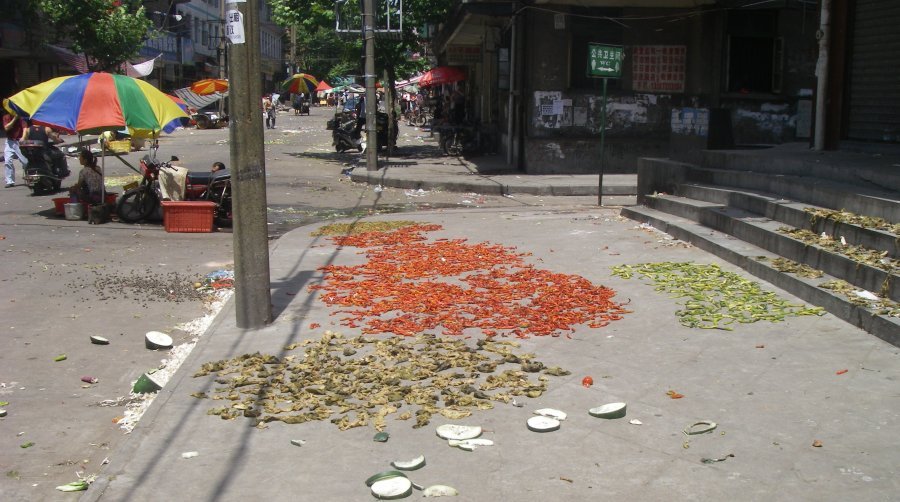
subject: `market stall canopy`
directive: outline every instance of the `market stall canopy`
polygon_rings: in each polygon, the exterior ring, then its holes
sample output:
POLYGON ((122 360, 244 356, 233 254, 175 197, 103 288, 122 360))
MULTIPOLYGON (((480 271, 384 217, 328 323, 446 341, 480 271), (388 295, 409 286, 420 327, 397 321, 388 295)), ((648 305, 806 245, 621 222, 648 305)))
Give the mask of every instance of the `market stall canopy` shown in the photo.
POLYGON ((399 89, 403 89, 409 87, 417 87, 417 85, 423 77, 424 73, 423 75, 418 75, 405 80, 397 81, 395 83, 395 87, 399 89))
POLYGON ((331 87, 326 81, 322 80, 318 84, 315 89, 316 92, 320 92, 325 91, 332 89, 332 85, 331 87))
POLYGON ((348 85, 339 86, 335 87, 330 90, 325 92, 333 92, 340 93, 345 91, 352 93, 361 93, 366 92, 364 88, 355 84, 346 84, 348 85))
POLYGON ((3 104, 6 109, 38 124, 49 126, 70 134, 96 134, 108 130, 119 131, 127 128, 132 137, 154 137, 168 124, 176 119, 188 116, 173 100, 147 82, 126 76, 99 72, 70 76, 58 77, 26 89, 5 100, 3 104))
POLYGON ((432 69, 425 73, 419 81, 420 87, 428 87, 436 85, 441 85, 461 81, 466 79, 466 74, 464 70, 458 67, 440 66, 432 69))
POLYGON ((317 79, 311 75, 303 73, 299 73, 291 76, 282 83, 281 88, 286 92, 296 94, 304 93, 309 95, 316 91, 316 89, 319 83, 317 79))
POLYGON ((215 93, 207 95, 200 95, 192 91, 190 87, 184 87, 186 88, 177 89, 173 91, 174 94, 184 100, 191 108, 201 109, 214 103, 227 96, 228 92, 222 93, 215 93))
POLYGON ((229 88, 228 79, 204 79, 193 83, 190 87, 191 91, 202 96, 218 93, 224 93, 228 91, 229 88))

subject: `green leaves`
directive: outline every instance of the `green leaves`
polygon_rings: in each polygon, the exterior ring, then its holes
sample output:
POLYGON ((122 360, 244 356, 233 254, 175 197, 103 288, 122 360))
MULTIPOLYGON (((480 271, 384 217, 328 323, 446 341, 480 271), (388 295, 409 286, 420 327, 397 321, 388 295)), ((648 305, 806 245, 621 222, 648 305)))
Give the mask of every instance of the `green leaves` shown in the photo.
POLYGON ((88 57, 91 70, 115 70, 120 64, 137 55, 152 26, 152 22, 147 17, 142 3, 138 0, 82 0, 75 2, 60 0, 35 0, 35 6, 59 38, 70 38, 74 52, 82 52, 88 57))

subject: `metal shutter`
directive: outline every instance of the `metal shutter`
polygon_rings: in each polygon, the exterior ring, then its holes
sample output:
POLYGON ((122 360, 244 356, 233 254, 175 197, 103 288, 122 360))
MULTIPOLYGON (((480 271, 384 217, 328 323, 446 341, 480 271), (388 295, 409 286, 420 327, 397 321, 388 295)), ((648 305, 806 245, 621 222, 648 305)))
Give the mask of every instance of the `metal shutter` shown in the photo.
POLYGON ((858 140, 900 142, 900 0, 856 0, 851 59, 849 121, 848 138, 858 140))

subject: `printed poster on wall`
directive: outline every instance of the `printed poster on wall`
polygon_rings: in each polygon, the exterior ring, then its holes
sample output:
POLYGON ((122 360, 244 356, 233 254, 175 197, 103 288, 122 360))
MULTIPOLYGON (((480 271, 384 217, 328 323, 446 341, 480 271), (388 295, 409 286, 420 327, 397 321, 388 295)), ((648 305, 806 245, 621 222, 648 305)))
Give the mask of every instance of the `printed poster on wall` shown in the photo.
POLYGON ((535 105, 537 109, 535 124, 537 126, 547 128, 559 128, 562 111, 561 92, 557 91, 537 91, 534 93, 535 105))
POLYGON ((634 46, 631 60, 632 66, 632 82, 634 91, 669 93, 683 93, 685 85, 686 59, 686 46, 680 45, 648 45, 648 46, 634 46))

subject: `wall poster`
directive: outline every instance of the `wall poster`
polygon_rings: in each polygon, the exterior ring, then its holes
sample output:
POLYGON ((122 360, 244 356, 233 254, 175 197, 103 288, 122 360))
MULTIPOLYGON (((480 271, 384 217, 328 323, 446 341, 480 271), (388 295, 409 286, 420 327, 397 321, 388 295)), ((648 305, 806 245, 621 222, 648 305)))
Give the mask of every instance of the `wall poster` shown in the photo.
POLYGON ((632 69, 632 82, 633 90, 641 92, 673 93, 683 93, 685 85, 686 61, 686 46, 680 45, 649 45, 647 46, 634 46, 631 59, 632 69))

